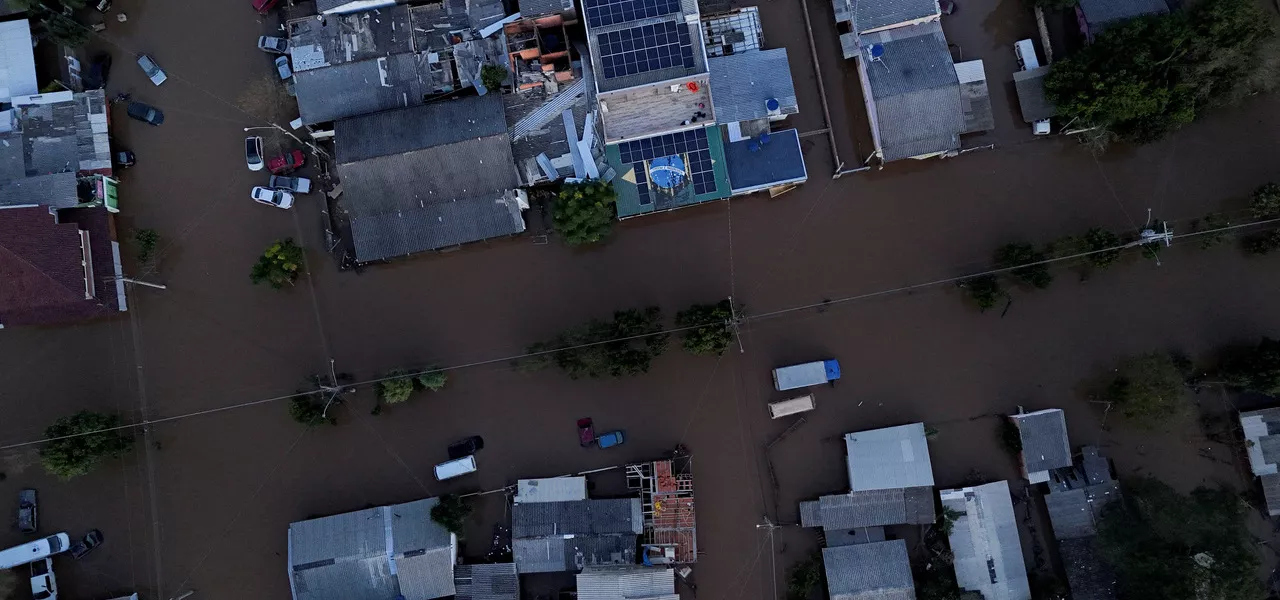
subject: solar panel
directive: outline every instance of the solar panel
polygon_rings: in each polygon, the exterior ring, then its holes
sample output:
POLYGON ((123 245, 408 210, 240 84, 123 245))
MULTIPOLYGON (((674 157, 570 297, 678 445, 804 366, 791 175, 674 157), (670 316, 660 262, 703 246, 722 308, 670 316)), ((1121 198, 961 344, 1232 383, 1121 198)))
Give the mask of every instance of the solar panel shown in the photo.
POLYGON ((674 155, 684 156, 684 166, 686 170, 686 181, 691 182, 695 194, 703 194, 715 192, 717 188, 713 165, 709 149, 706 127, 692 130, 619 144, 620 159, 625 164, 631 164, 634 169, 640 205, 649 205, 654 203, 648 172, 648 162, 656 158, 674 155))
POLYGON ((589 26, 594 27, 606 26, 681 12, 680 0, 584 0, 584 5, 589 26))
POLYGON ((695 64, 689 28, 678 22, 665 22, 598 34, 597 41, 603 74, 606 79, 631 75, 662 69, 680 66, 691 69, 695 64))

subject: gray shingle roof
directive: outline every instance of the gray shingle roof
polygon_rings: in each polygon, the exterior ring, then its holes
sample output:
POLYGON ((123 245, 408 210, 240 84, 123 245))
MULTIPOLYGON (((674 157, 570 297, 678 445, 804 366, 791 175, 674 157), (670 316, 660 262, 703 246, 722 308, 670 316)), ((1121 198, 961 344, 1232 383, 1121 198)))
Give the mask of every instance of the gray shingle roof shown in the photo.
POLYGON ((520 594, 518 577, 514 563, 459 565, 454 568, 454 580, 456 591, 456 600, 519 600, 520 594))
POLYGON ((426 54, 396 54, 389 57, 341 64, 328 67, 296 72, 294 76, 296 94, 301 118, 308 124, 320 123, 402 107, 421 105, 425 95, 432 93, 434 86, 419 74, 419 62, 427 61, 426 54))
POLYGON ((1113 571, 1098 558, 1092 546, 1092 539, 1072 539, 1059 542, 1060 554, 1073 600, 1114 600, 1116 596, 1116 578, 1113 571))
POLYGON ((578 600, 619 600, 634 599, 657 600, 678 600, 679 596, 675 591, 674 569, 637 566, 626 567, 596 567, 588 568, 576 576, 578 600))
POLYGON ((1060 409, 1047 409, 1024 414, 1014 415, 1010 417, 1018 427, 1021 440, 1024 469, 1027 473, 1033 473, 1072 466, 1073 462, 1066 427, 1064 412, 1060 409))
POLYGON ((832 600, 914 600, 915 595, 912 575, 905 542, 901 539, 863 544, 824 548, 822 552, 829 594, 832 600))
POLYGON ((578 501, 535 503, 522 503, 512 507, 512 534, 514 538, 588 534, 638 534, 642 532, 642 520, 640 498, 624 498, 620 499, 593 499, 578 501))
POLYGON ((380 507, 292 523, 288 535, 290 581, 295 600, 380 600, 400 594, 407 600, 425 600, 454 595, 453 572, 454 551, 452 534, 430 519, 430 509, 439 501, 433 498, 397 505, 380 507))
POLYGON ((1246 446, 1251 468, 1254 474, 1258 476, 1277 473, 1277 461, 1273 451, 1268 450, 1280 429, 1280 408, 1271 408, 1261 410, 1239 413, 1244 436, 1247 441, 1246 446))
POLYGON ((940 14, 937 0, 858 0, 854 5, 853 23, 856 32, 863 33, 872 30, 895 25, 940 14))
POLYGON ((980 592, 985 600, 1027 600, 1031 597, 1016 519, 1007 482, 999 481, 975 487, 941 491, 941 499, 944 507, 962 513, 953 525, 949 540, 954 557, 954 567, 958 583, 962 589, 980 592))
POLYGON ((959 133, 964 130, 959 81, 940 24, 936 21, 862 36, 862 48, 869 48, 876 43, 883 47, 883 54, 878 60, 868 60, 866 49, 859 60, 862 69, 866 72, 875 109, 879 144, 885 161, 959 149, 959 133))
POLYGON ((851 491, 861 491, 933 486, 934 481, 924 427, 921 422, 907 425, 850 433, 845 436, 851 491))
POLYGON ((1079 0, 1078 4, 1091 28, 1091 33, 1097 33, 1100 27, 1119 21, 1149 14, 1166 13, 1170 10, 1164 0, 1079 0))
POLYGON ((799 111, 786 48, 752 51, 708 59, 711 98, 718 124, 766 118, 770 117, 765 102, 771 98, 779 101, 781 114, 793 114, 799 111))
POLYGON ((726 143, 724 152, 727 172, 733 194, 741 194, 765 189, 779 185, 802 182, 807 180, 807 172, 797 130, 770 132, 768 144, 760 144, 758 138, 726 143))
POLYGON ((822 496, 815 502, 802 502, 800 508, 802 525, 808 527, 822 527, 827 530, 844 530, 857 528, 904 524, 929 524, 935 521, 932 487, 917 487, 915 488, 863 491, 844 494, 822 496))
POLYGON ((1081 450, 1082 456, 1082 468, 1086 477, 1086 481, 1091 485, 1106 483, 1113 480, 1111 464, 1109 459, 1101 455, 1098 446, 1083 446, 1081 450))
POLYGON ((1014 81, 1023 120, 1028 123, 1050 118, 1056 114, 1056 108, 1048 99, 1044 90, 1044 78, 1049 72, 1049 66, 1043 66, 1035 69, 1024 71, 1018 71, 1013 74, 1014 81))
POLYGON ((77 193, 77 174, 73 171, 24 178, 0 183, 0 205, 13 206, 32 204, 46 205, 58 209, 72 207, 80 203, 77 193))
POLYGON ((514 562, 519 573, 562 572, 574 572, 589 566, 636 565, 638 537, 634 534, 581 534, 570 537, 562 536, 512 539, 514 562))
POLYGON ((343 119, 335 123, 336 159, 339 164, 412 151, 505 133, 507 129, 502 99, 498 93, 433 103, 419 108, 400 111, 389 111, 343 119))

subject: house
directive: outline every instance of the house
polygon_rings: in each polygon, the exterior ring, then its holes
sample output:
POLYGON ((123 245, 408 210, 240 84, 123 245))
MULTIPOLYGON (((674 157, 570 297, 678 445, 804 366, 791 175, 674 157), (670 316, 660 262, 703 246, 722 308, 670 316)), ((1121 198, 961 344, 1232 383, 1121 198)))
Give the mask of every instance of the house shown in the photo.
POLYGON ((293 600, 382 600, 388 598, 402 598, 406 600, 428 600, 456 594, 454 566, 457 556, 457 540, 455 535, 430 519, 430 510, 439 502, 435 497, 402 504, 370 508, 358 511, 290 523, 288 534, 288 573, 293 600))
MULTIPOLYGON (((120 250, 112 217, 104 207, 66 208, 61 210, 45 205, 1 205, 0 210, 0 280, 6 283, 0 287, 0 328, 27 325, 48 325, 85 320, 127 310, 120 258, 120 250)), ((0 199, 9 197, 0 189, 0 199)))
POLYGON ((339 120, 335 123, 336 167, 344 188, 344 201, 350 220, 355 257, 358 262, 377 261, 520 233, 526 228, 521 211, 528 207, 526 195, 518 187, 501 99, 493 94, 438 102, 339 120))
POLYGON ((513 563, 456 565, 454 569, 455 600, 520 600, 519 578, 513 563))
POLYGON ((939 21, 941 16, 941 12, 938 0, 832 0, 834 15, 845 59, 855 58, 857 54, 858 37, 862 35, 939 21))
POLYGON ((617 566, 615 567, 588 567, 576 576, 578 600, 679 600, 680 596, 675 590, 674 569, 642 566, 617 566))
POLYGON ((1246 443, 1247 452, 1251 469, 1254 475, 1260 479, 1269 516, 1280 516, 1280 471, 1277 467, 1280 462, 1280 407, 1259 410, 1240 413, 1240 420, 1246 443))
POLYGON ((1104 508, 1120 498, 1120 491, 1109 460, 1101 455, 1097 446, 1086 446, 1081 449, 1081 458, 1078 464, 1053 471, 1049 486, 1050 492, 1044 498, 1073 600, 1114 600, 1116 596, 1116 575, 1096 556, 1092 542, 1097 533, 1097 526, 1104 508))
POLYGON ((1044 87, 1044 80, 1049 71, 1049 66, 1043 66, 1033 69, 1014 72, 1013 77, 1022 117, 1025 122, 1032 123, 1056 116, 1056 108, 1046 95, 1044 87))
POLYGON ((731 195, 742 195, 765 190, 779 190, 808 180, 799 140, 799 133, 796 129, 771 130, 771 125, 799 112, 786 49, 779 48, 765 50, 757 49, 707 59, 711 79, 711 99, 726 139, 724 152, 731 195))
POLYGON ((847 464, 851 485, 850 493, 823 496, 814 501, 800 502, 801 525, 807 527, 822 527, 829 546, 884 540, 883 526, 904 524, 929 524, 935 521, 934 483, 925 430, 922 422, 906 425, 846 434, 847 464))
POLYGON ((577 572, 587 567, 617 565, 635 565, 637 561, 637 541, 644 528, 640 498, 594 499, 576 501, 519 503, 512 506, 512 544, 515 566, 520 574, 548 572, 577 572))
POLYGON ((823 548, 822 555, 830 600, 915 600, 915 589, 905 541, 899 539, 863 544, 823 548))
POLYGON ((517 492, 513 500, 516 504, 523 503, 580 501, 587 499, 587 483, 585 477, 558 477, 554 478, 530 479, 518 479, 517 492))
POLYGON ((1021 413, 1008 417, 1017 428, 1021 442, 1021 461, 1023 474, 1032 483, 1043 483, 1049 480, 1049 471, 1055 469, 1069 467, 1073 464, 1067 433, 1064 412, 1060 409, 1047 409, 1028 413, 1021 413))
POLYGON ((448 0, 414 7, 396 4, 377 9, 294 19, 287 23, 296 95, 302 120, 309 125, 398 108, 421 105, 436 97, 474 84, 482 64, 505 61, 505 45, 494 27, 504 17, 501 0, 448 0))
POLYGON ((1075 10, 1081 34, 1091 41, 1106 28, 1126 20, 1146 15, 1169 13, 1169 7, 1164 0, 1079 0, 1075 10))
POLYGON ((957 582, 962 590, 979 592, 985 600, 1029 600, 1031 596, 1019 535, 1017 520, 1014 513, 1008 484, 1005 480, 978 486, 940 491, 942 505, 949 515, 957 515, 948 540, 954 556, 954 566, 957 582))
POLYGON ((30 24, 26 18, 10 21, 0 22, 0 105, 8 103, 12 97, 36 94, 40 91, 37 81, 30 24))

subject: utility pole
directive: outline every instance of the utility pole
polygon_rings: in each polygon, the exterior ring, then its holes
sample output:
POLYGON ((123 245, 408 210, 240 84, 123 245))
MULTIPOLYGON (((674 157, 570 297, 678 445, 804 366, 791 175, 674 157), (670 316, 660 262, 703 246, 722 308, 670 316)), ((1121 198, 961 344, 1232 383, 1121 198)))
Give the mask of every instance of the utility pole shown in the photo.
MULTIPOLYGON (((1128 244, 1124 247, 1144 246, 1154 244, 1164 243, 1166 247, 1170 247, 1173 236, 1173 232, 1168 226, 1167 222, 1161 221, 1161 230, 1158 231, 1152 227, 1152 212, 1149 207, 1147 223, 1140 232, 1139 239, 1128 244)), ((1157 266, 1161 266, 1158 253, 1152 250, 1152 255, 1156 262, 1157 266)))
POLYGON ((729 296, 728 299, 730 303, 731 317, 726 325, 732 329, 739 346, 740 354, 745 354, 745 349, 741 337, 739 326, 743 320, 736 312, 736 308, 732 296, 729 296))
POLYGON ((111 278, 115 281, 119 281, 163 290, 167 290, 167 285, 157 284, 120 275, 111 278))

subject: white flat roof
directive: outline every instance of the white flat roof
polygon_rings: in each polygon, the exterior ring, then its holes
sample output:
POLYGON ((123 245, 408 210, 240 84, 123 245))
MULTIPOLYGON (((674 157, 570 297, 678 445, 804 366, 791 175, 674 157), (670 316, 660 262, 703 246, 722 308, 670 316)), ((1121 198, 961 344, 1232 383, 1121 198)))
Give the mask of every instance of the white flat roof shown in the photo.
POLYGON ((934 481, 923 422, 906 425, 846 434, 845 438, 847 449, 851 490, 856 492, 875 490, 933 486, 934 481))
POLYGON ((37 94, 39 90, 36 75, 31 33, 29 22, 24 19, 14 21, 0 22, 0 102, 8 102, 10 97, 37 94))
POLYGON ((586 477, 558 477, 556 478, 530 479, 518 479, 517 492, 513 502, 520 503, 555 502, 587 500, 586 477))

